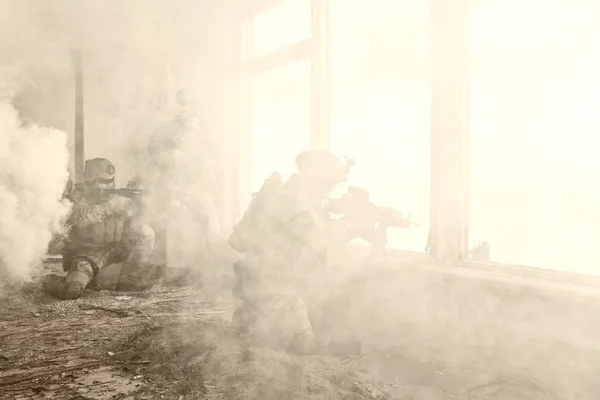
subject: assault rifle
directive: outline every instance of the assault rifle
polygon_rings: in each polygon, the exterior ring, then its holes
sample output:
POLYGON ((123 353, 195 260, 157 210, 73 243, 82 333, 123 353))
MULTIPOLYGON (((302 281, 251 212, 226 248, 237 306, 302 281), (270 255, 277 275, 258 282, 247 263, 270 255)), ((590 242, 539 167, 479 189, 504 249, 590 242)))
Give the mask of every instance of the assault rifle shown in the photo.
POLYGON ((80 185, 75 185, 78 187, 86 194, 98 199, 104 199, 108 200, 112 197, 117 196, 126 197, 132 199, 135 203, 137 207, 137 214, 142 214, 145 208, 144 205, 144 200, 146 193, 141 187, 134 187, 129 183, 127 188, 102 188, 80 185))
POLYGON ((90 190, 99 196, 103 198, 114 196, 118 196, 125 197, 133 199, 137 199, 145 194, 142 189, 127 188, 90 188, 85 190, 90 190))
POLYGON ((387 233, 390 228, 409 228, 412 226, 421 226, 411 220, 410 213, 405 219, 400 211, 387 207, 381 207, 370 202, 370 195, 367 190, 350 185, 345 195, 338 199, 330 199, 327 206, 327 210, 332 214, 341 215, 343 220, 360 223, 366 223, 374 227, 373 231, 365 232, 360 232, 359 236, 372 244, 372 248, 366 260, 370 261, 377 255, 381 253, 387 260, 386 248, 387 240, 387 233))

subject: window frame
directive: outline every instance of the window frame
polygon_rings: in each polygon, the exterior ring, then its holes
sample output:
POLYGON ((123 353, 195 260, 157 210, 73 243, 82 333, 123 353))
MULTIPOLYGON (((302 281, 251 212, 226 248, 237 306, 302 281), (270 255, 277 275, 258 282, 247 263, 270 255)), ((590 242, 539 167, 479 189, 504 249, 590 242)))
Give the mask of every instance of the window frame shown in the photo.
MULTIPOLYGON (((420 260, 438 260, 437 264, 483 273, 489 279, 496 279, 499 273, 516 282, 524 277, 555 283, 561 282, 577 285, 600 284, 600 277, 549 270, 532 266, 509 265, 504 263, 475 261, 468 258, 469 155, 469 71, 471 52, 471 11, 474 0, 432 0, 431 7, 432 29, 432 80, 430 207, 430 218, 429 251, 425 254, 389 249, 390 256, 420 260)), ((312 37, 305 42, 286 47, 251 62, 241 62, 241 110, 240 134, 239 141, 240 169, 247 172, 238 177, 238 193, 242 199, 236 199, 240 207, 236 211, 240 217, 250 192, 249 170, 252 155, 242 149, 248 149, 252 139, 249 130, 251 118, 247 110, 251 109, 251 95, 248 84, 255 73, 273 69, 301 60, 311 58, 313 67, 311 105, 311 148, 329 149, 330 98, 329 79, 329 26, 330 0, 311 0, 312 10, 312 37)), ((242 44, 242 58, 251 53, 251 25, 252 17, 287 0, 248 0, 240 21, 242 44)), ((352 246, 358 251, 365 251, 365 244, 352 246)))
POLYGON ((279 5, 288 0, 263 0, 253 1, 249 0, 244 3, 238 23, 240 27, 239 35, 241 43, 240 50, 240 119, 237 154, 239 162, 237 166, 237 194, 240 198, 234 211, 237 218, 241 217, 250 199, 252 168, 252 126, 252 113, 253 105, 252 80, 256 75, 285 67, 300 61, 311 60, 310 149, 329 149, 329 84, 329 25, 328 27, 330 0, 304 0, 311 3, 311 37, 252 59, 253 21, 256 16, 279 5))

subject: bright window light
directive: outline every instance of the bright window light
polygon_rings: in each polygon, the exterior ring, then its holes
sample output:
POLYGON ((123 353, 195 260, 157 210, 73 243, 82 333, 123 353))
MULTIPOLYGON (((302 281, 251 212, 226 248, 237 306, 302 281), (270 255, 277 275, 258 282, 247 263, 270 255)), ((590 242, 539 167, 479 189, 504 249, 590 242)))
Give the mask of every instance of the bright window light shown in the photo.
POLYGON ((252 190, 257 190, 271 173, 275 171, 281 172, 285 180, 296 169, 294 161, 296 156, 302 151, 310 148, 311 61, 303 61, 257 75, 253 83, 253 112, 252 139, 253 143, 252 164, 252 190))
POLYGON ((597 2, 584 0, 544 1, 489 0, 477 4, 473 12, 471 130, 470 245, 486 240, 490 243, 492 260, 502 262, 590 274, 600 274, 600 254, 597 250, 600 221, 600 158, 597 151, 600 146, 600 49, 598 42, 600 35, 600 7, 597 2))
POLYGON ((332 0, 331 9, 332 147, 333 151, 356 159, 357 165, 350 177, 350 183, 371 191, 371 200, 379 205, 397 208, 405 214, 412 213, 412 219, 423 226, 409 229, 390 229, 388 248, 423 252, 427 241, 429 224, 430 136, 430 6, 428 1, 378 0, 332 0))
POLYGON ((252 57, 258 57, 267 53, 275 51, 285 47, 310 38, 311 36, 311 0, 285 0, 274 7, 262 13, 254 18, 252 27, 253 31, 252 57))

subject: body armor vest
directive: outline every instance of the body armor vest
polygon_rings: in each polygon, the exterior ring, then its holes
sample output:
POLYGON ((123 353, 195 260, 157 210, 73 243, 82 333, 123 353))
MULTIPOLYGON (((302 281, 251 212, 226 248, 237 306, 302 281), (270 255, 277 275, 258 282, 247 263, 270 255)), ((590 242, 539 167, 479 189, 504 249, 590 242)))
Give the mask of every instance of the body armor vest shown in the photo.
MULTIPOLYGON (((90 225, 84 228, 73 226, 70 233, 71 240, 74 245, 84 247, 101 247, 113 245, 121 242, 129 226, 129 220, 123 216, 112 216, 106 218, 101 222, 90 225)), ((87 203, 91 206, 102 203, 106 200, 85 196, 87 203)))

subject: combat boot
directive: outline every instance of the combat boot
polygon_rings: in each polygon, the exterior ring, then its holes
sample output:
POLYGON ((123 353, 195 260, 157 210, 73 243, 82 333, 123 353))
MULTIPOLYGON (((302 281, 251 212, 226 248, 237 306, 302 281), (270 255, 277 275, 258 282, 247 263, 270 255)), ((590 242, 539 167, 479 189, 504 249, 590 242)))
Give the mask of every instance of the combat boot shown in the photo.
POLYGON ((64 286, 64 276, 60 276, 56 274, 51 274, 44 277, 43 283, 43 287, 46 293, 53 297, 60 298, 59 294, 62 293, 64 286))
POLYGON ((84 260, 76 263, 69 271, 69 272, 65 278, 65 286, 62 299, 75 299, 80 297, 85 289, 95 276, 94 270, 89 262, 84 260))
POLYGON ((47 275, 44 281, 44 289, 49 295, 62 300, 70 300, 79 298, 82 294, 84 289, 83 285, 79 282, 74 281, 68 282, 66 280, 66 276, 60 276, 55 274, 47 275))

